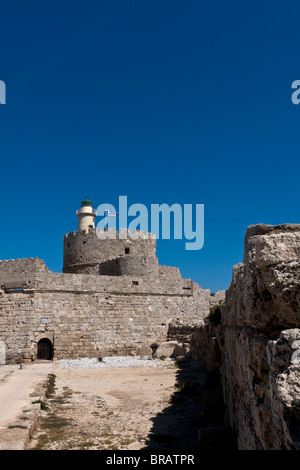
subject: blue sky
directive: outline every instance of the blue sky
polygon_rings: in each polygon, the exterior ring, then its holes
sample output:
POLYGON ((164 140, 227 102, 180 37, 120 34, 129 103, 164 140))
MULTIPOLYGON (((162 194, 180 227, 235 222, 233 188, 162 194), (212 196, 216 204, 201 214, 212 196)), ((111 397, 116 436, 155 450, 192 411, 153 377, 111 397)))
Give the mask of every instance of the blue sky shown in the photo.
POLYGON ((299 223, 300 107, 291 103, 292 82, 300 78, 300 56, 299 2, 265 1, 240 2, 236 1, 120 0, 100 1, 16 1, 1 3, 1 50, 0 79, 5 81, 7 89, 7 105, 0 105, 1 220, 0 233, 0 259, 35 257, 43 258, 50 270, 60 272, 62 268, 62 236, 77 227, 76 209, 85 196, 92 198, 95 207, 104 202, 118 205, 119 195, 127 195, 129 204, 205 204, 205 244, 200 251, 186 251, 181 240, 159 240, 157 252, 160 264, 178 266, 184 276, 213 291, 228 288, 231 279, 232 266, 243 260, 243 241, 247 226, 258 223, 299 223))

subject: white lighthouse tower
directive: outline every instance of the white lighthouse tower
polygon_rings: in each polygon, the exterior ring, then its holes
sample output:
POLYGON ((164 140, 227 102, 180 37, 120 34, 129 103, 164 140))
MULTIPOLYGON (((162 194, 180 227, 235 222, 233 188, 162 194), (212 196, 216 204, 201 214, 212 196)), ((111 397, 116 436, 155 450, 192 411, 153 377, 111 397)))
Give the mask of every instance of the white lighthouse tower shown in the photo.
POLYGON ((92 208, 92 202, 87 198, 85 198, 81 203, 81 208, 76 210, 76 214, 78 218, 78 231, 83 230, 87 232, 89 231, 89 228, 95 228, 95 218, 97 214, 97 210, 92 208))

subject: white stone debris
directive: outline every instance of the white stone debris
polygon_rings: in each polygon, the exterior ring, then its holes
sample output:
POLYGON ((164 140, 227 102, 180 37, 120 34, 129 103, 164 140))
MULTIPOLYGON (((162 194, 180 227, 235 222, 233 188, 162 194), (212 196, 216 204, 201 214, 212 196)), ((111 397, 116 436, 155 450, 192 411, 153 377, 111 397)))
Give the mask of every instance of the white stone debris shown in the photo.
POLYGON ((161 359, 152 359, 151 357, 137 356, 111 356, 109 357, 104 357, 100 360, 97 358, 86 358, 63 360, 57 361, 62 367, 67 368, 111 368, 136 367, 148 367, 153 368, 170 367, 174 367, 174 359, 169 358, 161 359))

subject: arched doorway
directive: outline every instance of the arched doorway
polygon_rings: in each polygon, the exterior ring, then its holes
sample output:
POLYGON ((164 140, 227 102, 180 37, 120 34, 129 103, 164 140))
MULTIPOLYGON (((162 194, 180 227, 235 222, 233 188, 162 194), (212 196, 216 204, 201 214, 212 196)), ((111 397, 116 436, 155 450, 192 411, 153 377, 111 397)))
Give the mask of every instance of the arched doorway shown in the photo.
POLYGON ((37 347, 37 359, 44 360, 52 360, 53 358, 53 349, 52 342, 47 338, 43 338, 38 342, 37 347))

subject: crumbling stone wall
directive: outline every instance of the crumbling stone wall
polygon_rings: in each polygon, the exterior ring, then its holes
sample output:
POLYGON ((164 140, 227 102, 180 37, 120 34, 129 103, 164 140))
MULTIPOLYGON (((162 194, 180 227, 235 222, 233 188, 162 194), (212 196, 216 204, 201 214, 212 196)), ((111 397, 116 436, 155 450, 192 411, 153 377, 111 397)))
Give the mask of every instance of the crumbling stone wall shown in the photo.
POLYGON ((191 354, 194 359, 200 359, 208 369, 217 371, 220 375, 226 412, 224 416, 224 423, 230 425, 236 434, 238 449, 253 450, 259 449, 270 450, 281 450, 300 449, 300 315, 300 225, 286 224, 278 226, 259 225, 248 227, 245 238, 244 262, 234 266, 232 281, 221 309, 221 316, 218 324, 213 324, 207 317, 191 337, 191 354))

